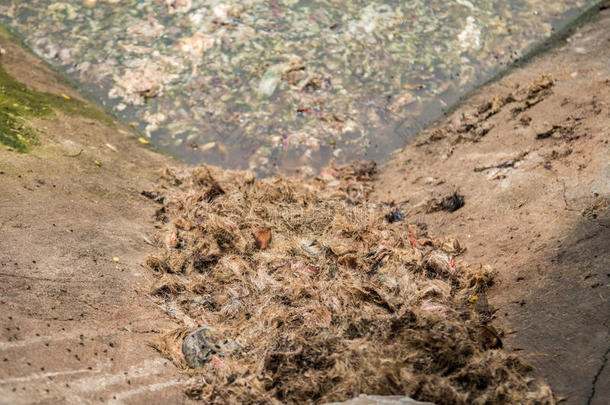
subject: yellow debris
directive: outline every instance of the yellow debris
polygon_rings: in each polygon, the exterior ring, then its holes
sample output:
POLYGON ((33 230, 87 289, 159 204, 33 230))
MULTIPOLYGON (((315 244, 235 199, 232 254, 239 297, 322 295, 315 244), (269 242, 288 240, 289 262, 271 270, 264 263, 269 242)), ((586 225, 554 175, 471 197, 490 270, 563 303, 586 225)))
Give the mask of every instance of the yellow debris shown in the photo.
POLYGON ((120 261, 119 257, 113 257, 113 261, 116 263, 118 263, 120 261))
POLYGON ((139 125, 139 122, 129 122, 129 124, 131 127, 135 127, 139 125))
POLYGON ((139 137, 138 140, 140 143, 145 144, 150 144, 150 142, 146 139, 142 137, 139 137))
POLYGON ((71 98, 71 97, 64 93, 61 93, 61 97, 62 97, 67 100, 70 100, 71 98))
POLYGON ((99 167, 103 166, 102 165, 102 163, 100 161, 96 160, 94 160, 94 164, 99 167))
POLYGON ((476 295, 472 296, 469 300, 470 303, 476 303, 478 301, 478 297, 479 296, 476 295))

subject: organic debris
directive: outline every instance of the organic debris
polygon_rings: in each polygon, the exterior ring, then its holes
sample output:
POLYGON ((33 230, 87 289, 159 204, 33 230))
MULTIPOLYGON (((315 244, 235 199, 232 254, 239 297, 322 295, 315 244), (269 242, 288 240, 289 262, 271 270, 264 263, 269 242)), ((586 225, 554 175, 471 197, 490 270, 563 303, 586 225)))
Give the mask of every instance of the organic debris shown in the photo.
POLYGON ((529 152, 525 151, 520 154, 514 158, 503 161, 497 164, 485 166, 475 167, 473 172, 482 172, 491 169, 495 168, 500 169, 515 168, 517 163, 523 160, 527 156, 529 152))
POLYGON ((599 195, 598 193, 594 193, 591 200, 582 211, 581 214, 584 217, 589 220, 597 220, 601 216, 610 214, 609 206, 610 208, 610 201, 607 197, 599 195))
POLYGON ((492 326, 488 325, 479 325, 479 338, 484 347, 491 349, 495 349, 502 348, 503 346, 502 342, 496 330, 492 326))
POLYGON ((271 241, 271 232, 270 228, 266 227, 255 231, 253 234, 255 241, 256 247, 259 249, 266 249, 270 243, 271 241))
POLYGON ((142 190, 141 195, 154 201, 161 204, 164 202, 165 197, 161 194, 159 192, 147 191, 143 191, 142 190))
MULTIPOLYGON (((515 118, 525 111, 543 100, 550 94, 555 83, 551 76, 546 75, 542 75, 528 84, 528 85, 509 93, 503 97, 497 97, 490 101, 483 103, 471 111, 463 113, 460 117, 457 117, 451 125, 444 129, 435 128, 427 140, 419 144, 420 146, 440 140, 447 136, 451 136, 451 143, 455 144, 466 142, 477 142, 489 132, 494 127, 487 119, 496 114, 505 106, 512 106, 511 111, 513 118, 515 118)), ((521 117, 519 120, 521 123, 524 118, 527 123, 527 117, 521 117)))
POLYGON ((453 212, 464 206, 465 203, 464 196, 457 192, 451 194, 440 199, 433 198, 427 202, 426 207, 426 212, 429 213, 441 211, 453 212))
POLYGON ((150 295, 184 327, 166 333, 154 343, 158 350, 192 375, 185 392, 208 403, 319 403, 348 400, 362 394, 407 395, 415 399, 440 404, 471 403, 555 403, 547 386, 531 384, 527 367, 514 356, 498 350, 502 342, 468 299, 476 295, 481 296, 492 281, 490 268, 471 268, 452 261, 463 249, 455 238, 420 237, 414 244, 413 228, 422 236, 426 234, 406 217, 399 221, 386 220, 387 205, 367 203, 367 190, 371 191, 374 165, 363 164, 329 168, 326 175, 304 180, 285 176, 258 180, 252 173, 222 170, 206 166, 180 171, 166 169, 159 191, 163 196, 165 222, 157 239, 160 252, 148 257, 146 265, 158 279, 150 295), (224 190, 211 199, 205 195, 215 187, 224 190))

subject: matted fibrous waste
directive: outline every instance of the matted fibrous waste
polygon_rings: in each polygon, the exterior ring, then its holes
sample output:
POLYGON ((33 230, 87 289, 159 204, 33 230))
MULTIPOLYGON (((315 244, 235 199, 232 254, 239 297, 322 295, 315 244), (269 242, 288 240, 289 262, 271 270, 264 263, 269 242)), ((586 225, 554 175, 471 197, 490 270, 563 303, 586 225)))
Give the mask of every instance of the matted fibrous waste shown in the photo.
POLYGON ((157 239, 160 251, 147 257, 146 265, 157 278, 150 296, 183 327, 163 333, 153 345, 191 376, 185 388, 188 395, 212 403, 321 403, 346 400, 362 395, 405 395, 417 400, 445 404, 523 403, 550 404, 555 402, 547 385, 528 378, 529 368, 516 357, 501 350, 501 338, 490 322, 494 314, 486 304, 485 291, 492 281, 492 271, 486 267, 472 268, 459 261, 463 248, 455 237, 434 237, 426 233, 424 224, 415 224, 401 214, 405 203, 372 203, 367 200, 375 173, 375 164, 355 164, 332 168, 311 179, 277 177, 259 180, 250 172, 226 171, 206 166, 184 170, 166 169, 160 187, 144 194, 161 205, 156 214, 160 224, 157 239))

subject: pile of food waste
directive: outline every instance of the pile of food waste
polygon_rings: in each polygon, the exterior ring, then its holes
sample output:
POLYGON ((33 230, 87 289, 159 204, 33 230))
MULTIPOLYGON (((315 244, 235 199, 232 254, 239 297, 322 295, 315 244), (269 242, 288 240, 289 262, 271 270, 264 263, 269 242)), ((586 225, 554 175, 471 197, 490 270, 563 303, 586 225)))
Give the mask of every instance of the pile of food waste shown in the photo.
POLYGON ((357 158, 376 159, 404 144, 405 138, 418 130, 473 85, 521 55, 592 1, 582 0, 460 0, 368 1, 292 0, 39 0, 23 1, 11 0, 0 3, 0 18, 22 37, 39 55, 60 68, 144 134, 191 162, 202 162, 266 173, 297 170, 313 173, 331 161, 347 162, 357 158))
POLYGON ((159 187, 142 193, 160 204, 155 216, 159 222, 158 251, 147 258, 146 266, 157 279, 149 295, 182 326, 164 333, 153 343, 156 348, 190 375, 185 392, 208 403, 321 403, 346 400, 361 395, 401 395, 438 404, 551 404, 555 402, 548 386, 528 378, 529 367, 512 354, 502 351, 501 333, 492 326, 493 312, 484 296, 492 281, 492 270, 487 267, 472 268, 459 260, 464 248, 454 236, 438 237, 428 234, 424 223, 414 223, 402 213, 406 207, 401 202, 373 203, 366 198, 373 189, 374 163, 360 163, 343 166, 332 166, 313 178, 278 177, 258 179, 253 172, 225 171, 208 165, 185 170, 165 169, 159 187))

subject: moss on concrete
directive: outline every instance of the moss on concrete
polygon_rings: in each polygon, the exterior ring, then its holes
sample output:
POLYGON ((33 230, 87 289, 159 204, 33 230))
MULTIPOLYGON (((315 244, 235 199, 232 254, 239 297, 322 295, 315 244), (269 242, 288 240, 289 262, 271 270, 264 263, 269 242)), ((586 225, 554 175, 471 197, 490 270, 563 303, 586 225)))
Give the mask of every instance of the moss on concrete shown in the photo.
POLYGON ((53 116, 55 111, 60 111, 68 115, 77 115, 97 120, 112 127, 114 124, 110 117, 102 111, 81 101, 65 95, 58 95, 34 90, 19 82, 9 75, 0 64, 0 143, 22 153, 28 153, 32 147, 38 143, 37 131, 29 123, 30 119, 49 116, 53 116))

